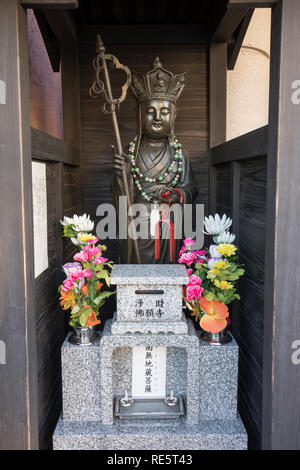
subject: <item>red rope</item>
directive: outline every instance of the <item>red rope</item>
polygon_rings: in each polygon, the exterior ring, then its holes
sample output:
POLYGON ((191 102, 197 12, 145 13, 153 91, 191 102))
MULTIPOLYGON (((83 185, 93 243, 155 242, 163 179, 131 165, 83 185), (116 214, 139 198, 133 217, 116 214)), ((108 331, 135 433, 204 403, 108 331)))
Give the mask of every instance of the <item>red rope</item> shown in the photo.
POLYGON ((165 212, 162 201, 161 203, 162 219, 156 224, 155 233, 155 260, 159 260, 160 256, 160 235, 161 227, 162 223, 166 223, 169 227, 170 241, 170 261, 173 262, 175 261, 175 242, 174 223, 167 218, 168 212, 171 204, 171 200, 168 196, 170 195, 170 190, 166 193, 162 193, 162 197, 168 199, 168 206, 165 212))

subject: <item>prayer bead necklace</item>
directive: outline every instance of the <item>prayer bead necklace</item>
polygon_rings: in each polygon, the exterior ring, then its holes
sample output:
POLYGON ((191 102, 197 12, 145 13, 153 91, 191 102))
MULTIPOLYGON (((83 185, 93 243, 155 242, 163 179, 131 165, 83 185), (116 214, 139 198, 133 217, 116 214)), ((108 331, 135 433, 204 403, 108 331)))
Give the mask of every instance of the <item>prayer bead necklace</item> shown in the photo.
POLYGON ((137 137, 135 137, 129 144, 129 152, 128 156, 131 164, 131 170, 134 180, 136 187, 139 191, 141 195, 145 200, 149 201, 154 200, 152 196, 147 194, 142 186, 141 181, 143 181, 146 183, 164 183, 164 179, 171 173, 175 174, 174 175, 169 185, 176 187, 182 171, 183 159, 182 149, 182 145, 178 141, 178 139, 174 138, 174 147, 175 151, 173 159, 170 165, 164 174, 156 178, 151 178, 141 173, 140 169, 136 166, 135 155, 135 149, 137 137))

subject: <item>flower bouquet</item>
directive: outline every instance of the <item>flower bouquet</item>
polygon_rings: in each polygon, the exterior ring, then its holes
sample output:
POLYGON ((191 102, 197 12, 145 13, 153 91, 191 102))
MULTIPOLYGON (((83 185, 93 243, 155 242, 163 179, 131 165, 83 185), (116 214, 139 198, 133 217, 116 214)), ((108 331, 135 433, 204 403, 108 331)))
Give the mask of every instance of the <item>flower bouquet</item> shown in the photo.
POLYGON ((191 239, 186 239, 180 251, 179 263, 185 263, 188 268, 189 282, 184 289, 183 297, 187 307, 192 313, 196 320, 200 320, 200 326, 206 333, 215 334, 222 332, 226 328, 229 321, 229 316, 228 305, 235 299, 240 299, 236 289, 236 284, 238 280, 245 272, 243 268, 238 264, 237 253, 238 248, 233 243, 236 237, 228 231, 233 221, 224 214, 222 218, 217 214, 214 217, 210 216, 204 219, 204 225, 205 229, 204 233, 213 237, 213 242, 208 249, 200 250, 193 250, 192 247, 195 242, 191 239))
POLYGON ((110 272, 113 262, 102 256, 107 246, 98 244, 99 239, 90 232, 94 229, 94 224, 85 213, 82 217, 76 215, 72 218, 65 217, 61 223, 63 226, 63 236, 70 238, 74 244, 78 247, 79 252, 74 255, 74 262, 67 263, 62 267, 66 277, 59 289, 60 295, 60 305, 65 310, 70 310, 70 319, 69 323, 73 328, 76 334, 71 337, 70 341, 77 344, 82 343, 88 344, 95 338, 94 327, 100 323, 100 309, 104 304, 107 298, 114 293, 103 289, 104 283, 109 287, 110 285, 110 272))

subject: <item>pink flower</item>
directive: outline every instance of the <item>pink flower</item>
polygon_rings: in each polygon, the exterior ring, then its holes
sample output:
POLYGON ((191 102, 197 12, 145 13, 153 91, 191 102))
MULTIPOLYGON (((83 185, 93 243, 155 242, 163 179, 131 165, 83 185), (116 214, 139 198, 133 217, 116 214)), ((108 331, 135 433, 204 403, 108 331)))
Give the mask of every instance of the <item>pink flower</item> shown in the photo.
POLYGON ((206 250, 193 250, 193 252, 197 255, 202 256, 206 254, 206 250))
POLYGON ((185 248, 184 244, 180 250, 179 255, 180 256, 186 251, 186 247, 185 248))
POLYGON ((195 299, 199 300, 204 289, 198 285, 189 285, 191 286, 187 286, 186 290, 187 300, 190 301, 195 299))
POLYGON ((196 258, 196 255, 194 253, 190 252, 186 253, 184 253, 179 259, 178 261, 180 264, 184 263, 188 265, 192 264, 196 258))
POLYGON ((92 246, 88 246, 86 250, 86 251, 90 257, 96 255, 100 255, 101 253, 101 249, 98 247, 92 246))
POLYGON ((108 259, 100 256, 97 256, 93 262, 97 264, 102 264, 108 261, 108 259))
POLYGON ((93 273, 91 269, 86 269, 82 272, 84 273, 84 277, 89 279, 93 277, 93 273))
POLYGON ((194 274, 195 275, 190 276, 188 286, 197 285, 201 285, 201 281, 202 282, 200 277, 194 274))
POLYGON ((187 247, 192 246, 195 242, 194 240, 190 238, 186 238, 184 241, 184 246, 187 247))
POLYGON ((85 251, 81 251, 81 252, 75 254, 74 256, 74 260, 76 261, 87 262, 88 260, 88 255, 85 251))
POLYGON ((187 268, 187 273, 189 276, 193 273, 193 269, 189 268, 188 270, 187 268))
POLYGON ((92 239, 88 240, 89 245, 90 244, 94 244, 98 242, 100 240, 97 238, 92 239))
POLYGON ((75 281, 83 277, 84 277, 84 271, 82 270, 76 270, 78 271, 73 271, 70 275, 70 279, 73 281, 75 281))
POLYGON ((74 286, 74 284, 72 280, 68 278, 63 281, 63 285, 62 289, 67 292, 68 291, 74 286))

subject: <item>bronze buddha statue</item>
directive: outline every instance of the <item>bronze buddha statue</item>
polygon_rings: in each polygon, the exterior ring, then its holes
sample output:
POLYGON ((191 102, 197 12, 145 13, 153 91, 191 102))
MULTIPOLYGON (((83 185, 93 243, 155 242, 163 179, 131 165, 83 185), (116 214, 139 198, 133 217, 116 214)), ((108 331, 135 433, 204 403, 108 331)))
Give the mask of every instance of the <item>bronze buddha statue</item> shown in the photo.
MULTIPOLYGON (((133 72, 131 88, 138 102, 138 135, 129 145, 128 154, 114 155, 114 164, 115 176, 111 186, 116 206, 118 209, 118 197, 125 194, 122 179, 122 170, 125 165, 130 194, 132 203, 142 203, 147 206, 148 216, 143 218, 143 223, 150 225, 151 208, 155 202, 160 204, 162 200, 171 208, 173 203, 182 204, 191 204, 197 192, 193 184, 189 160, 183 152, 181 145, 175 137, 174 127, 176 115, 176 103, 185 85, 185 74, 175 75, 163 68, 161 63, 157 57, 154 62, 154 68, 143 76, 133 72)), ((172 254, 172 245, 170 248, 170 236, 166 233, 170 231, 170 224, 161 224, 160 230, 159 257, 155 251, 155 239, 149 235, 148 239, 139 239, 138 243, 142 264, 163 263, 170 263, 176 261, 181 242, 177 239, 172 241, 175 258, 172 254)), ((120 263, 136 263, 135 253, 133 249, 133 240, 129 237, 128 240, 120 240, 120 263)))

